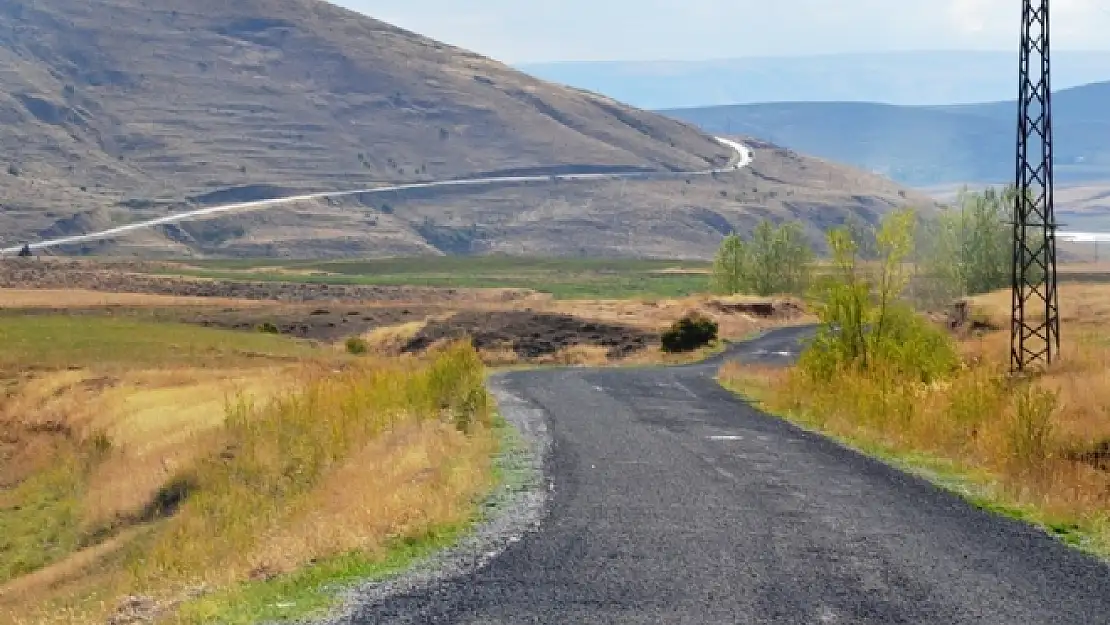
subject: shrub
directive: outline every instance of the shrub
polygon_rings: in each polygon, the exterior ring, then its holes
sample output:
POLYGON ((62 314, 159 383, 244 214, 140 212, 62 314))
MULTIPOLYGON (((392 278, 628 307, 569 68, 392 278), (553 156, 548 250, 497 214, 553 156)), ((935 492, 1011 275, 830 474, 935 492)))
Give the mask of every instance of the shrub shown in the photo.
POLYGON ((1020 470, 1041 467, 1049 457, 1053 433, 1053 418, 1058 406, 1057 395, 1053 391, 1035 387, 1025 382, 1013 394, 1013 407, 1006 434, 1009 445, 1011 466, 1020 470))
POLYGON ((887 216, 875 238, 879 257, 878 267, 871 273, 860 264, 859 247, 850 230, 845 228, 830 232, 828 238, 833 257, 832 272, 821 281, 815 291, 816 311, 822 324, 813 343, 803 354, 800 363, 801 369, 815 379, 829 381, 848 367, 860 370, 877 369, 927 383, 950 372, 958 363, 955 345, 943 331, 920 316, 901 298, 909 277, 902 263, 912 247, 914 219, 913 212, 904 211, 887 216))
POLYGON ((360 337, 350 337, 346 339, 345 344, 346 351, 350 354, 357 355, 365 354, 368 350, 368 343, 360 337))
POLYGON ((718 324, 711 319, 697 312, 692 312, 678 320, 666 331, 661 335, 662 350, 666 352, 682 352, 691 351, 709 344, 718 338, 718 324))
POLYGON ((264 322, 257 327, 257 330, 262 333, 273 334, 279 334, 279 330, 275 324, 271 322, 264 322))
POLYGON ((484 364, 469 340, 464 339, 450 344, 436 353, 436 359, 426 373, 426 386, 423 390, 424 396, 433 402, 432 410, 437 410, 445 419, 449 419, 461 432, 469 433, 475 421, 488 426, 492 407, 484 386, 484 364))

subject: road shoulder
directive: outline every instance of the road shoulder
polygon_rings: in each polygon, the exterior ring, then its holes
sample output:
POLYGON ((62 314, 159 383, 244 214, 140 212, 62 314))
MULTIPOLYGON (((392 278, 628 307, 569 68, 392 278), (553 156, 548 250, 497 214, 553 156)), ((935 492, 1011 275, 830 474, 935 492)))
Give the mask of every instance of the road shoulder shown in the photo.
POLYGON ((494 463, 499 483, 481 507, 481 519, 452 546, 416 563, 402 574, 385 579, 368 582, 347 592, 340 607, 327 619, 314 622, 320 625, 346 625, 357 622, 359 610, 373 607, 393 597, 421 590, 450 579, 471 574, 485 566, 511 545, 518 542, 527 534, 538 530, 548 510, 550 486, 543 469, 550 454, 552 443, 545 412, 509 390, 502 375, 495 374, 489 378, 488 388, 497 403, 502 423, 502 447, 494 463))

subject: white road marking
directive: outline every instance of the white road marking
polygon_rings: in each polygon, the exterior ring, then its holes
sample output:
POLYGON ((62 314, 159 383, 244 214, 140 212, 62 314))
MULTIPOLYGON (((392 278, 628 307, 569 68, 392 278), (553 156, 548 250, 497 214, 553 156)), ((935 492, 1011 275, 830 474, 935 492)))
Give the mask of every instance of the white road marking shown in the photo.
POLYGON ((736 481, 736 476, 730 472, 720 467, 714 466, 716 472, 726 478, 731 480, 736 481))
POLYGON ((707 437, 709 440, 720 441, 730 441, 743 440, 743 437, 739 435, 712 435, 707 437))
POLYGON ((689 389, 684 385, 677 381, 675 381, 672 386, 679 389, 683 391, 688 395, 693 398, 697 398, 697 395, 689 389))

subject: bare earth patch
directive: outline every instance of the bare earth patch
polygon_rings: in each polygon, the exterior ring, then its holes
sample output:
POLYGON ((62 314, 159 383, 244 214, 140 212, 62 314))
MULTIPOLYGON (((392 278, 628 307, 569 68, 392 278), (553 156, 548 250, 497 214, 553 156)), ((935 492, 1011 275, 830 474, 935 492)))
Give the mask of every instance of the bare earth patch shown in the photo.
POLYGON ((90 291, 171 296, 300 302, 326 301, 349 302, 467 303, 511 301, 528 297, 533 292, 523 289, 476 289, 388 286, 341 285, 291 282, 268 282, 221 280, 143 274, 144 265, 106 267, 87 262, 63 260, 45 261, 6 259, 0 262, 0 288, 19 289, 81 289, 90 291))
POLYGON ((480 350, 510 349, 522 360, 531 360, 553 355, 568 348, 589 347, 604 348, 607 358, 619 359, 645 349, 652 343, 658 340, 658 336, 634 327, 595 322, 563 314, 535 313, 516 311, 493 311, 489 312, 461 312, 445 320, 430 322, 418 331, 401 349, 405 352, 420 352, 437 343, 469 336, 475 347, 480 350))

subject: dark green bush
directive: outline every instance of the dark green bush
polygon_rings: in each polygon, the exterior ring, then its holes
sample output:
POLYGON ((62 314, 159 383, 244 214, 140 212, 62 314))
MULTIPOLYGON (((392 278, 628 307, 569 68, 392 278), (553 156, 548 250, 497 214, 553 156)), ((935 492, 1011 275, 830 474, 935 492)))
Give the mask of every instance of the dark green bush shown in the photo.
POLYGON ((264 322, 257 327, 257 330, 262 333, 275 334, 279 334, 279 329, 274 323, 270 322, 264 322))
POLYGON ((368 351, 369 347, 366 341, 359 337, 349 337, 345 342, 346 351, 350 354, 357 355, 364 354, 368 351))
POLYGON ((709 344, 718 338, 718 324, 711 319, 699 313, 693 312, 678 320, 666 331, 661 336, 662 350, 666 352, 685 352, 694 350, 709 344))

